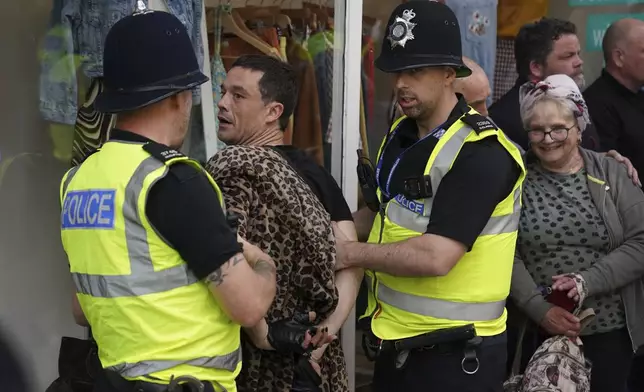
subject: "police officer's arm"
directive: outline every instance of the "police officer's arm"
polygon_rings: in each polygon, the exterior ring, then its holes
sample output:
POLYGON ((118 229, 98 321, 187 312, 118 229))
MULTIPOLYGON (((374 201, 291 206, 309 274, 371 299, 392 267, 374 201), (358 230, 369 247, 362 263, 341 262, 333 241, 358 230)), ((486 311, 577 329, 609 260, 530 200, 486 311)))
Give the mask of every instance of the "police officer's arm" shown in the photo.
POLYGON ((276 267, 271 258, 258 248, 240 238, 243 244, 243 254, 237 254, 205 278, 205 282, 209 284, 210 290, 231 319, 246 327, 252 327, 261 322, 274 298, 276 290, 276 267))
POLYGON ((146 213, 151 224, 161 237, 177 250, 197 278, 208 282, 212 292, 223 309, 233 321, 246 326, 256 324, 264 316, 274 297, 276 288, 274 265, 269 257, 259 250, 251 246, 244 246, 243 254, 236 235, 231 229, 226 220, 215 191, 204 174, 185 164, 174 164, 168 174, 150 189, 146 207, 146 213))
POLYGON ((357 243, 340 240, 338 246, 339 260, 342 267, 358 266, 399 276, 445 276, 472 246, 487 223, 497 204, 510 193, 520 174, 520 169, 506 150, 494 139, 489 138, 475 143, 467 143, 462 149, 452 168, 445 176, 436 192, 429 224, 425 234, 400 242, 382 245, 357 243))

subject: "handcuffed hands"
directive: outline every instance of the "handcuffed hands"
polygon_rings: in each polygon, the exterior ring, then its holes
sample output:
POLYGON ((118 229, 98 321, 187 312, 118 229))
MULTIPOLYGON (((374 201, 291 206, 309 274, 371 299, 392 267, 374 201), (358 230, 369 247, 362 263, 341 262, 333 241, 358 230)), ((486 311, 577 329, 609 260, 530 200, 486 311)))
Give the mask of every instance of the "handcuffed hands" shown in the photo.
POLYGON ((588 292, 586 282, 581 274, 575 273, 559 275, 552 277, 553 281, 552 289, 555 290, 567 292, 567 296, 575 301, 579 304, 583 304, 583 302, 587 296, 588 292))
POLYGON ((328 327, 320 327, 315 325, 316 317, 315 312, 298 312, 290 319, 280 320, 272 323, 268 323, 268 333, 267 338, 270 345, 277 351, 284 354, 291 353, 301 354, 300 355, 309 353, 313 350, 331 342, 337 338, 336 335, 332 335, 328 333, 328 327))

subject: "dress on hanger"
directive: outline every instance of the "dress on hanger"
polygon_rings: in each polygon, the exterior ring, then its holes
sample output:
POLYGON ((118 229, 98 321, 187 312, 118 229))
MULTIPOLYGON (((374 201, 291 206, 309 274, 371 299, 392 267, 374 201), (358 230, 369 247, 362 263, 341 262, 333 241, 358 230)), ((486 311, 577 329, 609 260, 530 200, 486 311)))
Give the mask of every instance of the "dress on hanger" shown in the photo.
POLYGON ((333 49, 334 35, 333 31, 320 31, 315 33, 308 39, 307 48, 312 57, 314 62, 320 107, 321 122, 322 128, 322 135, 324 146, 324 167, 330 170, 331 166, 332 121, 333 83, 333 49))
POLYGON ((312 156, 319 165, 323 165, 323 154, 322 131, 318 91, 313 61, 309 53, 303 47, 303 46, 291 38, 287 42, 286 52, 288 61, 297 74, 299 90, 298 100, 295 108, 294 117, 293 137, 292 144, 312 156))

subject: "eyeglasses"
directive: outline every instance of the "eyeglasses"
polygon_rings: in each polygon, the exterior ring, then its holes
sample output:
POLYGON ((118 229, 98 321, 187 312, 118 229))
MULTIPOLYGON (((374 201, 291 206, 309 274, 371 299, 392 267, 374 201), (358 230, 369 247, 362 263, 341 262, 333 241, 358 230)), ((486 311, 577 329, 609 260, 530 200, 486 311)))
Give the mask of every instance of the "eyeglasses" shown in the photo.
POLYGON ((547 131, 544 129, 528 129, 528 136, 530 141, 534 143, 538 143, 543 141, 548 134, 552 140, 558 142, 565 141, 567 138, 570 130, 574 128, 576 124, 569 127, 559 126, 555 126, 551 128, 547 131))

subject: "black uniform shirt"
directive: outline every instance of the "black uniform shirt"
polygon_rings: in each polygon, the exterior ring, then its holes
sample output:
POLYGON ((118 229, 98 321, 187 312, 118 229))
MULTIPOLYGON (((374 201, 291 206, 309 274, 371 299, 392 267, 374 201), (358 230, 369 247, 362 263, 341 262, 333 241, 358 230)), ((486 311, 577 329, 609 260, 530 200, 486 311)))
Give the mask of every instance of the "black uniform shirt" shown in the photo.
MULTIPOLYGON (((442 180, 438 189, 434 189, 434 199, 430 219, 426 233, 435 234, 458 241, 470 249, 487 223, 498 203, 504 199, 512 190, 522 171, 512 157, 494 136, 479 141, 466 143, 462 148, 452 167, 442 180)), ((430 135, 424 141, 409 149, 415 143, 419 140, 417 123, 411 119, 405 119, 383 153, 379 181, 380 187, 384 188, 396 158, 404 151, 407 150, 398 165, 390 182, 390 195, 393 197, 403 192, 405 179, 422 177, 427 162, 439 139, 430 135)), ((443 127, 445 131, 470 109, 460 94, 459 100, 443 127)))
POLYGON ((272 147, 277 151, 280 152, 308 185, 323 205, 325 209, 330 215, 332 221, 336 222, 353 220, 351 211, 344 197, 341 189, 335 180, 327 170, 315 162, 309 155, 293 146, 284 145, 272 147))
MULTIPOLYGON (((192 166, 184 163, 177 163, 170 166, 168 173, 153 185, 149 192, 146 207, 147 218, 157 233, 173 248, 177 250, 197 278, 203 279, 241 251, 235 235, 228 224, 216 193, 205 174, 192 166)), ((111 132, 111 140, 137 142, 154 142, 140 135, 116 129, 111 132)))

